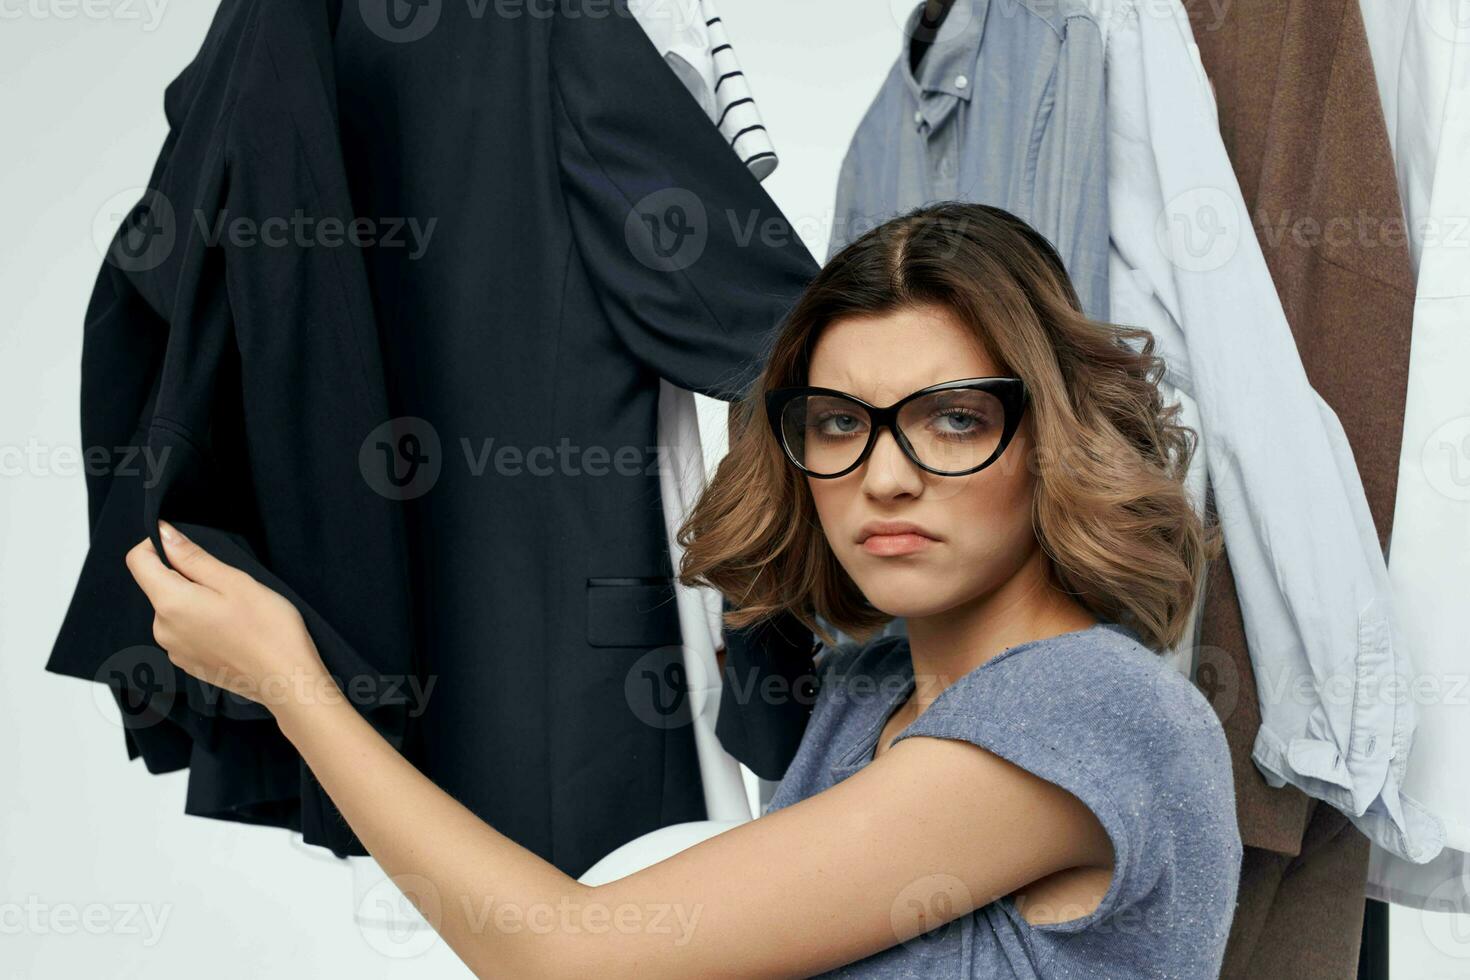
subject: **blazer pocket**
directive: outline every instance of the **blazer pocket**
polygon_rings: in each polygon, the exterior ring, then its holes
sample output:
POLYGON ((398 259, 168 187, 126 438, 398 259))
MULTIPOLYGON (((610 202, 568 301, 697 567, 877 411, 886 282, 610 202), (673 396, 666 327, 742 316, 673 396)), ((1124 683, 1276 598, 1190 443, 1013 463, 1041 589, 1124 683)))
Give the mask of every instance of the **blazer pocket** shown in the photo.
POLYGON ((666 577, 602 577, 587 579, 587 643, 594 647, 652 647, 681 644, 682 638, 672 578, 666 577))

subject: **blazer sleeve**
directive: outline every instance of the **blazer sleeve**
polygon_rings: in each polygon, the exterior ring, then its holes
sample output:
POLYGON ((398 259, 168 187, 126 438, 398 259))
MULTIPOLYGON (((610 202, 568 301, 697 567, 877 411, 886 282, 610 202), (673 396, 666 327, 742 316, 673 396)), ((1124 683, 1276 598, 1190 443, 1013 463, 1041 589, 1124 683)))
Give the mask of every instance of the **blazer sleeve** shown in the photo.
MULTIPOLYGON (((614 329, 643 366, 679 387, 729 402, 741 398, 757 377, 783 317, 819 268, 790 223, 666 66, 621 2, 611 15, 591 16, 572 2, 554 22, 551 43, 551 89, 559 165, 574 244, 614 329)), ((778 779, 794 756, 810 716, 811 700, 801 692, 813 670, 814 637, 795 617, 780 617, 725 634, 726 659, 715 733, 725 749, 763 778, 778 779), (786 696, 771 699, 760 692, 773 677, 786 696)))
POLYGON ((816 695, 815 666, 816 638, 808 628, 791 614, 784 614, 723 634, 726 653, 722 673, 722 689, 716 717, 716 735, 725 750, 763 779, 780 780, 796 754, 812 714, 816 695))
POLYGON ((568 9, 554 20, 551 42, 551 98, 563 191, 576 249, 613 327, 642 365, 675 385, 726 401, 738 399, 755 379, 781 320, 818 267, 785 217, 660 58, 640 28, 620 3, 611 15, 568 9))

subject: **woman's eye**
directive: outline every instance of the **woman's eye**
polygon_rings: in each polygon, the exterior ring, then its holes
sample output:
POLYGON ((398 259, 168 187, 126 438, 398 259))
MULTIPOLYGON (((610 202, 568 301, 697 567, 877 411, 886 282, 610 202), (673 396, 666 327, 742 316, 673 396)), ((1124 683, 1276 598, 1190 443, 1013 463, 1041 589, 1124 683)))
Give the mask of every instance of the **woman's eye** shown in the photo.
POLYGON ((935 414, 934 419, 935 427, 941 435, 956 436, 967 435, 982 431, 986 426, 986 421, 983 416, 964 410, 949 410, 935 414))
POLYGON ((822 417, 818 420, 817 427, 819 432, 824 435, 849 435, 860 431, 862 427, 862 420, 857 416, 846 413, 833 413, 822 417))

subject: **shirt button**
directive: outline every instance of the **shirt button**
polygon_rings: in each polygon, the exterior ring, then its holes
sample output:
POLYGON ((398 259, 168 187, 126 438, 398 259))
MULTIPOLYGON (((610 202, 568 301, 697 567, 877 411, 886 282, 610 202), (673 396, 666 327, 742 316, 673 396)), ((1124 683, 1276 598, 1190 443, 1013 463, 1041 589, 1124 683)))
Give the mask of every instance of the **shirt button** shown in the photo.
POLYGON ((922 111, 916 110, 913 117, 915 125, 922 125, 924 121, 922 111))
POLYGON ((966 88, 969 80, 965 75, 961 74, 956 77, 954 83, 957 88, 962 89, 966 88))

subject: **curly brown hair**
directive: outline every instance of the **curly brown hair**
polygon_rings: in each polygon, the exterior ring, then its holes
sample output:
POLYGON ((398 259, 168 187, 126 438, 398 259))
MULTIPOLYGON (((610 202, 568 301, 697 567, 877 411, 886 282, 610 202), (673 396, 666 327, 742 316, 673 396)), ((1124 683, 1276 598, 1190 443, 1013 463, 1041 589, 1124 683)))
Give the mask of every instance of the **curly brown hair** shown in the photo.
POLYGON ((1219 526, 1202 519, 1182 483, 1197 442, 1195 432, 1177 423, 1178 404, 1166 406, 1157 385, 1165 370, 1149 331, 1098 322, 1085 317, 1060 259, 1042 236, 1008 211, 983 205, 951 202, 912 211, 870 231, 835 255, 808 286, 779 330, 759 378, 732 409, 730 450, 677 534, 684 551, 678 575, 683 583, 713 586, 732 606, 724 620, 733 629, 789 612, 831 644, 817 617, 851 635, 865 639, 893 617, 872 606, 838 562, 822 531, 804 475, 788 463, 765 419, 764 395, 775 388, 805 384, 813 344, 826 325, 846 317, 884 314, 901 308, 938 305, 972 328, 987 354, 1009 374, 1023 379, 1030 394, 1036 486, 1031 519, 1053 583, 1101 618, 1128 626, 1159 652, 1181 640, 1204 568, 1221 549, 1219 526))

